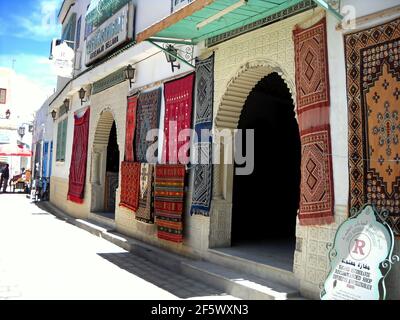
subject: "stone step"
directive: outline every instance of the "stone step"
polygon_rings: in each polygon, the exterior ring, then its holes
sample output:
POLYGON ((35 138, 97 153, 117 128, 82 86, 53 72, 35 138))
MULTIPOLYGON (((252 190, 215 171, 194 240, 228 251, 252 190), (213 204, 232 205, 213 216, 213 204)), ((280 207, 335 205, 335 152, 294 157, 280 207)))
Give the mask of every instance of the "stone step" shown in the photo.
POLYGON ((91 212, 88 216, 88 220, 96 223, 96 222, 108 227, 109 229, 114 230, 116 226, 115 220, 110 218, 105 215, 104 214, 91 212))
MULTIPOLYGON (((102 219, 91 220, 75 219, 56 209, 55 212, 66 221, 95 235, 103 238, 126 250, 144 258, 156 264, 164 267, 179 274, 184 274, 189 277, 205 283, 238 298, 256 300, 260 299, 267 300, 295 300, 302 299, 296 287, 289 283, 285 276, 295 277, 290 272, 286 271, 272 269, 274 273, 274 277, 259 277, 248 272, 259 266, 253 266, 258 263, 235 257, 230 257, 225 254, 211 252, 211 254, 207 257, 218 262, 199 260, 188 258, 145 243, 121 234, 117 232, 107 224, 101 223, 102 219), (277 279, 284 279, 284 281, 274 281, 275 277, 277 279), (226 263, 226 265, 220 265, 220 263, 226 263), (230 268, 231 264, 235 268, 230 268), (245 264, 252 266, 245 266, 245 264)), ((268 266, 263 266, 263 274, 269 270, 268 266)))
POLYGON ((191 278, 196 279, 236 297, 247 300, 285 300, 298 299, 300 296, 299 291, 295 288, 287 286, 268 280, 263 279, 214 264, 209 262, 201 261, 182 262, 182 273, 191 278))
POLYGON ((299 282, 292 271, 291 271, 255 261, 250 260, 233 255, 217 250, 213 249, 209 249, 205 259, 210 262, 218 265, 226 267, 238 272, 242 272, 263 279, 284 285, 299 290, 299 282))

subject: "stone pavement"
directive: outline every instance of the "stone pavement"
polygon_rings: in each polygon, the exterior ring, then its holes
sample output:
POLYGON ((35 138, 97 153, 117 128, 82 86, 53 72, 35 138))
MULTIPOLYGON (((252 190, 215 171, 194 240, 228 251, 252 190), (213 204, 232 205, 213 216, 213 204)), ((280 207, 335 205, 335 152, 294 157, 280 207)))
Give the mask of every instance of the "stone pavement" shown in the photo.
POLYGON ((92 235, 40 209, 22 194, 0 194, 0 299, 48 299, 52 300, 65 299, 105 299, 109 300, 120 299, 145 300, 184 299, 235 299, 235 298, 209 286, 171 271, 134 254, 130 253, 107 241, 92 235))

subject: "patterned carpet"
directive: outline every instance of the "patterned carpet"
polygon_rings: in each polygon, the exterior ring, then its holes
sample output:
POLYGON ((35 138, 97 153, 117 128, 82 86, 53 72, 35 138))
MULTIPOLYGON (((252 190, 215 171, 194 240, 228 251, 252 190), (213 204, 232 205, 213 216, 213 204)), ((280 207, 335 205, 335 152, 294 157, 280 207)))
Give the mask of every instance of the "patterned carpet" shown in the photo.
POLYGON ((201 130, 212 130, 213 110, 214 86, 214 55, 204 60, 197 61, 196 66, 196 89, 195 107, 196 111, 195 116, 195 129, 199 141, 193 145, 195 162, 192 183, 192 191, 193 189, 191 208, 191 214, 198 214, 208 216, 209 214, 212 196, 212 180, 213 176, 212 155, 212 141, 211 137, 205 141, 201 140, 201 130))
POLYGON ((334 212, 333 179, 329 115, 330 107, 327 45, 326 26, 326 17, 308 29, 294 29, 297 101, 297 110, 302 147, 301 182, 301 190, 299 219, 301 225, 320 225, 334 223, 334 212))
POLYGON ((366 203, 373 204, 378 210, 387 209, 390 215, 387 221, 392 228, 395 235, 400 236, 400 145, 399 141, 400 131, 399 107, 400 93, 400 18, 390 22, 351 34, 345 36, 347 74, 347 82, 349 121, 349 159, 350 181, 350 206, 359 209, 366 203))
POLYGON ((156 222, 158 230, 158 238, 178 243, 183 241, 183 227, 182 218, 183 210, 185 169, 185 165, 156 165, 155 182, 155 208, 156 222))

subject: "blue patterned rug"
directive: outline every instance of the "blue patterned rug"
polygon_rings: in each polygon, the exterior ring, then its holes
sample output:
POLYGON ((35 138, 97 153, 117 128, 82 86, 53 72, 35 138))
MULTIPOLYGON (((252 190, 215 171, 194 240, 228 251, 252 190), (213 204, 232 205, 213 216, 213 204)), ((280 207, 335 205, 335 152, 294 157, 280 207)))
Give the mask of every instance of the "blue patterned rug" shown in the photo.
POLYGON ((212 164, 212 137, 201 140, 201 129, 207 129, 211 131, 212 127, 214 90, 214 55, 204 60, 196 60, 196 91, 195 106, 196 110, 195 117, 195 129, 198 136, 198 142, 194 144, 194 158, 198 161, 194 168, 194 172, 192 182, 192 197, 191 214, 197 214, 209 216, 212 194, 213 165, 212 164), (204 158, 208 160, 208 164, 204 164, 204 158), (200 159, 203 159, 201 163, 200 159))

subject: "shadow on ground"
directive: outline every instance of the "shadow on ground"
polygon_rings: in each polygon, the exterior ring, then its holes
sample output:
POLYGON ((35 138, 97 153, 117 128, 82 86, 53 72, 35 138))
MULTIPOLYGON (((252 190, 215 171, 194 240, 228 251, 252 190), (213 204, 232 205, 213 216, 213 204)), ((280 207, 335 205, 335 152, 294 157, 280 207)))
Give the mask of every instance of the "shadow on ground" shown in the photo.
POLYGON ((100 256, 122 269, 149 282, 158 287, 165 290, 182 299, 196 298, 216 296, 222 296, 226 294, 220 290, 209 287, 196 280, 180 275, 178 270, 174 272, 159 266, 143 258, 130 253, 99 253, 100 256))

